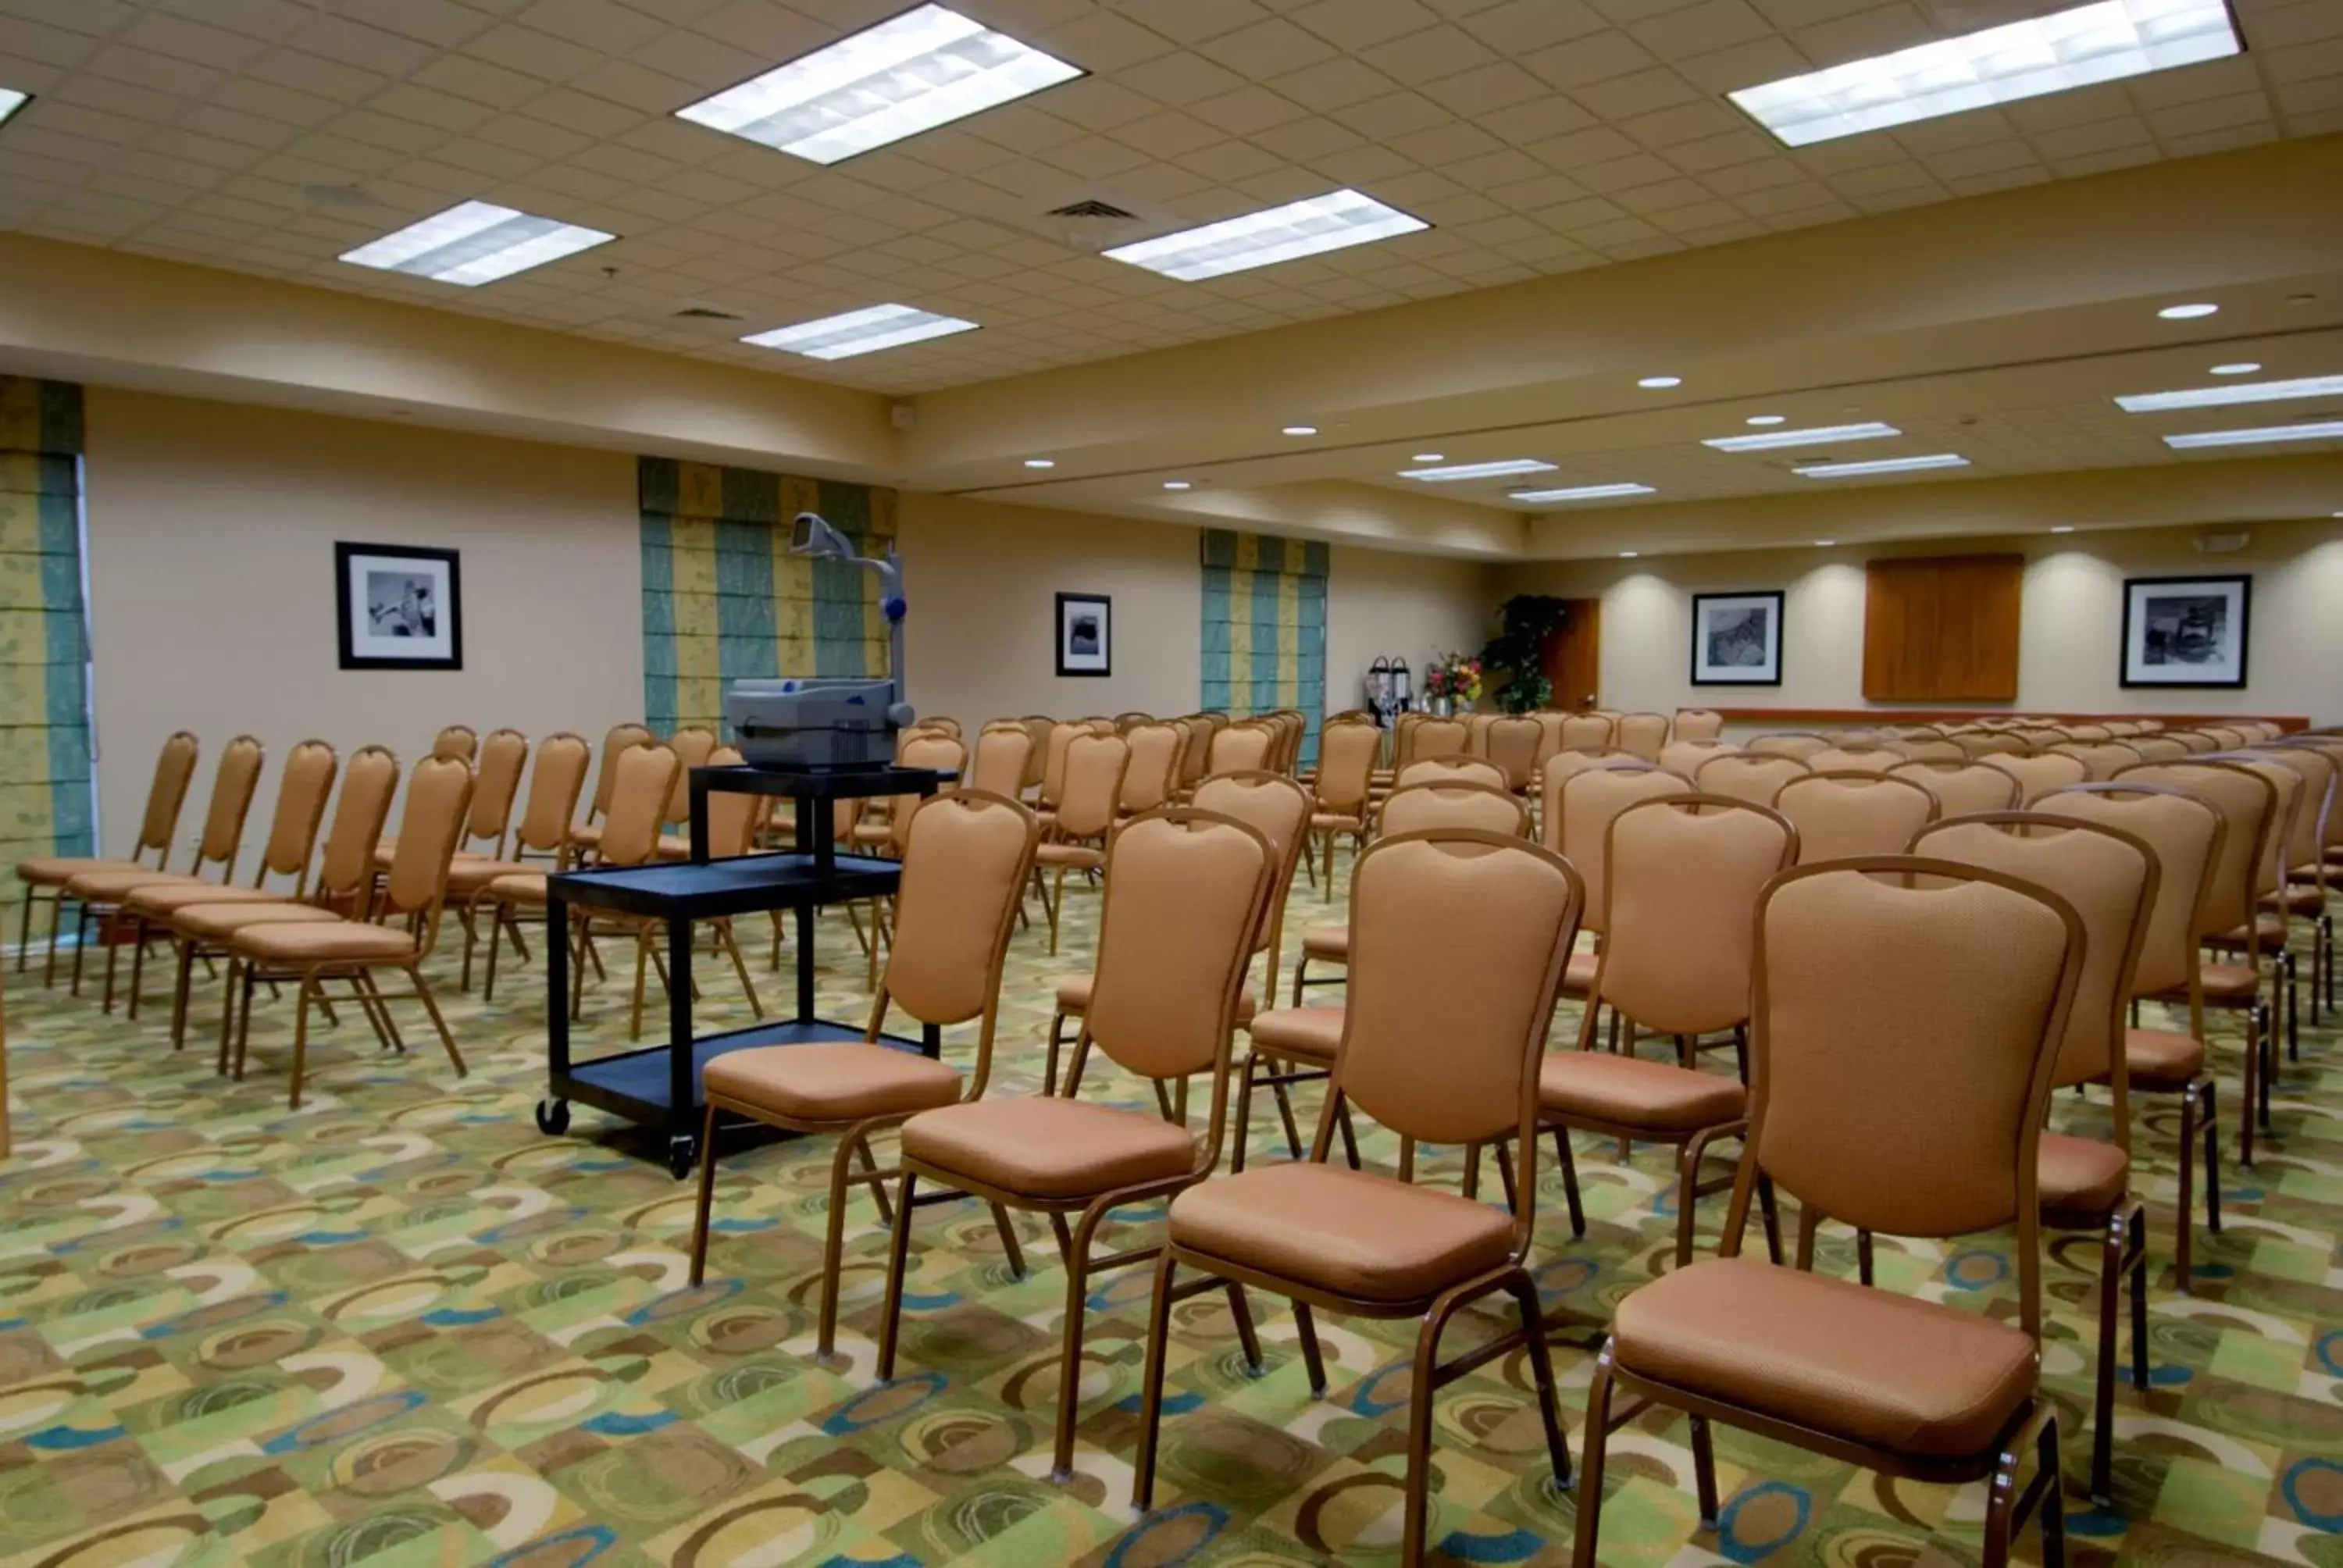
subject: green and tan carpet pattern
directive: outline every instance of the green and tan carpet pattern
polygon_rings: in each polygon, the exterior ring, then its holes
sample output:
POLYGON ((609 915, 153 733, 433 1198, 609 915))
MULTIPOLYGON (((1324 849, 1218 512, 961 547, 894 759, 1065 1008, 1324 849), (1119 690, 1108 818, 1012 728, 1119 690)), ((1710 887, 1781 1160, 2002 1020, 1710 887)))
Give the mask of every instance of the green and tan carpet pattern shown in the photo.
MULTIPOLYGON (((289 1114, 284 1098, 290 999, 256 1010, 252 1076, 240 1086, 215 1077, 208 1037, 217 989, 196 988, 197 1043, 174 1055, 158 1003, 133 1024, 10 973, 6 979, 16 1156, 0 1167, 0 1564, 542 1565, 992 1564, 1011 1568, 1394 1561, 1413 1324, 1322 1321, 1332 1388, 1311 1399, 1284 1304, 1255 1296, 1269 1367, 1247 1375, 1222 1297, 1198 1297, 1178 1312, 1158 1509, 1143 1521, 1129 1509, 1147 1270, 1111 1274, 1093 1293, 1076 1481, 1047 1480, 1064 1280, 1043 1224, 1021 1227, 1032 1275, 1014 1281, 983 1210, 966 1202, 920 1211, 900 1377, 874 1387, 871 1353, 885 1237, 866 1198, 853 1200, 843 1371, 809 1359, 828 1159, 821 1143, 768 1143, 725 1158, 709 1283, 687 1289, 691 1191, 607 1118, 581 1109, 568 1138, 541 1136, 530 1115, 544 1082, 542 965, 510 968, 497 1006, 458 993, 446 956, 433 966, 473 1073, 457 1080, 411 1004, 397 1004, 411 1052, 383 1052, 351 1012, 319 1037, 309 1102, 289 1114)), ((2170 1283, 2177 1106, 2148 1108, 2136 1181, 2151 1204, 2153 1377, 2118 1392, 2115 1507, 2085 1497, 2097 1249, 2087 1237, 2053 1241, 2047 1384, 2062 1405, 2074 1558, 2082 1564, 2343 1563, 2343 1172, 2337 1029, 2307 1019, 2258 1168, 2234 1165, 2235 1092, 2223 1104, 2227 1231, 2199 1244, 2194 1297, 2170 1283)), ((1756 1563, 1889 1568, 1975 1562, 1983 1494, 1902 1484, 1748 1437, 1721 1433, 1722 1528, 1699 1530, 1682 1420, 1653 1412, 1614 1442, 1602 1559, 1614 1568, 1756 1563)), ((1445 1388, 1436 1400, 1435 1554, 1465 1564, 1565 1563, 1574 1510, 1548 1475, 1526 1366, 1516 1353, 1445 1388)), ((1547 1301, 1596 1322, 1664 1261, 1674 1223, 1668 1153, 1582 1141, 1591 1233, 1573 1241, 1550 1161, 1542 1173, 1537 1265, 1547 1301)), ((1097 897, 1073 892, 1061 960, 1038 922, 1011 947, 997 1092, 1035 1092, 1053 980, 1088 961, 1097 897)), ((1881 1283, 1997 1315, 2015 1312, 2006 1241, 1882 1244, 1881 1283)), ((868 1002, 852 932, 826 917, 825 1011, 859 1021, 868 1002)), ((1555 1339, 1574 1452, 1597 1330, 1555 1339)), ((624 1043, 623 985, 591 988, 583 1052, 624 1043)), ((702 961, 707 1019, 746 1019, 729 970, 702 961)), ((1820 1267, 1852 1276, 1852 1237, 1825 1231, 1820 1267)), ((1132 1106, 1152 1103, 1141 1084, 1094 1074, 1091 1091, 1132 1106)), ((2062 1127, 2105 1126, 2099 1101, 2060 1097, 2062 1127)), ((1131 1245, 1161 1226, 1160 1210, 1111 1228, 1104 1244, 1131 1245)), ((1289 927, 1330 918, 1315 892, 1299 890, 1289 927)), ((1494 1316, 1467 1316, 1453 1343, 1494 1332, 1494 1316)), ((2216 1056, 2233 1085, 2238 1048, 2224 1031, 2216 1056)), ((1370 1131, 1369 1158, 1394 1160, 1395 1140, 1370 1131)), ((1435 1152, 1431 1179, 1455 1181, 1458 1161, 1435 1152)), ((758 968, 773 1003, 789 987, 758 968)))

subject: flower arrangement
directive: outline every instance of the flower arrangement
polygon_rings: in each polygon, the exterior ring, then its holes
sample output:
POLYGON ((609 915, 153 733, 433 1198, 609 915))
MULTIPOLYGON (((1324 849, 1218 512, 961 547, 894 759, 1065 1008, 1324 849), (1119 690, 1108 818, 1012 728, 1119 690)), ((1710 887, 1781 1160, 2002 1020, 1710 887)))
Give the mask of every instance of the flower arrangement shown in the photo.
POLYGON ((1470 658, 1453 651, 1438 656, 1424 674, 1424 688, 1428 698, 1468 703, 1477 699, 1483 691, 1483 666, 1477 658, 1470 658))

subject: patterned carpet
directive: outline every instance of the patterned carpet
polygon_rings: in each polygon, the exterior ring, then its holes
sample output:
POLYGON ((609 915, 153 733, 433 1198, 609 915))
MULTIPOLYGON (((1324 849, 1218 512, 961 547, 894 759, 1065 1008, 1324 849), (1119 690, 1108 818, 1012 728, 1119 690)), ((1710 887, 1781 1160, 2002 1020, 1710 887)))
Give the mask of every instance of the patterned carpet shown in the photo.
MULTIPOLYGON (((770 1144, 725 1160, 709 1284, 686 1289, 690 1199, 640 1141, 582 1109, 568 1139, 541 1137, 529 1112, 543 1086, 542 967, 522 966, 497 1007, 458 994, 442 960, 447 1010, 474 1071, 457 1081, 407 1005, 410 1056, 380 1052, 354 1017, 324 1034, 308 1104, 286 1112, 288 1001, 256 1010, 251 1080, 216 1080, 207 1042, 174 1056, 158 1005, 133 1024, 7 976, 17 1155, 0 1168, 0 1562, 15 1564, 806 1564, 1141 1565, 1393 1560, 1413 1325, 1321 1321, 1332 1389, 1311 1401, 1284 1305, 1257 1297, 1270 1370, 1246 1375, 1222 1297, 1198 1297, 1179 1312, 1158 1511, 1141 1522, 1128 1508, 1147 1271, 1111 1274, 1094 1296, 1077 1481, 1046 1481, 1062 1283, 1044 1226, 1022 1227, 1033 1275, 1013 1282, 983 1211, 965 1202, 920 1213, 901 1377, 882 1389, 870 1376, 884 1235, 862 1198, 849 1239, 848 1371, 808 1360, 827 1165, 820 1144, 770 1144)), ((2256 1171, 2227 1166, 2226 1233, 2200 1248, 2196 1297, 2168 1288, 2176 1115, 2158 1103, 2141 1160, 2157 1269, 2150 1387, 2118 1392, 2117 1505, 2095 1512, 2084 1495, 2096 1249, 2076 1237, 2052 1249, 2049 1380, 2066 1422, 2071 1534, 2080 1563, 2343 1563, 2343 1173, 2335 1030, 2308 1024, 2277 1094, 2277 1132, 2256 1171)), ((1602 1554, 1608 1564, 1810 1563, 1869 1568, 1974 1562, 1983 1495, 1898 1484, 1767 1442, 1721 1432, 1722 1529, 1699 1532, 1682 1420, 1652 1414, 1614 1441, 1602 1554)), ((1574 1505, 1549 1480, 1525 1363, 1515 1354, 1443 1390, 1437 1405, 1435 1549, 1476 1565, 1566 1562, 1574 1505)), ((1581 1143, 1591 1234, 1573 1243, 1550 1163, 1540 1196, 1540 1274, 1549 1300, 1599 1322, 1664 1258, 1673 1224, 1666 1151, 1644 1149, 1627 1167, 1591 1139, 1581 1143)), ((1071 895, 1065 957, 1050 960, 1039 925, 1012 945, 999 1093, 1036 1089, 1052 979, 1087 960, 1097 899, 1071 895)), ((1881 1282, 1993 1312, 2014 1312, 2006 1252, 1991 1240, 1881 1247, 1881 1282)), ((824 1010, 859 1020, 866 1000, 852 932, 827 918, 824 1010)), ((1574 1448, 1596 1331, 1555 1341, 1574 1448)), ((623 1041, 622 987, 589 990, 588 1050, 623 1041)), ((707 966, 706 1017, 745 1018, 733 980, 707 966)), ((1852 1238, 1825 1231, 1821 1267, 1852 1275, 1852 1238)), ((2062 1096, 2059 1123, 2087 1131, 2103 1112, 2062 1096)), ((1129 1245, 1159 1219, 1141 1212, 1101 1243, 1129 1245)), ((1302 891, 1291 924, 1326 919, 1327 905, 1302 891)), ((1143 1104, 1139 1084, 1099 1081, 1110 1098, 1143 1104)))

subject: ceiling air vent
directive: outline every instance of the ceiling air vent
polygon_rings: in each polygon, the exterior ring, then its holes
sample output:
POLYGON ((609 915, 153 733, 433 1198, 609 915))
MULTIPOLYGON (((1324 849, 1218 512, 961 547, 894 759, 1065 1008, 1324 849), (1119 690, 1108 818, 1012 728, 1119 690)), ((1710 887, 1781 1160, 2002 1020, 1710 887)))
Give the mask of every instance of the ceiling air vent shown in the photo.
POLYGON ((1104 201, 1090 198, 1085 198, 1050 210, 1049 216, 1064 218, 1127 221, 1134 219, 1138 215, 1104 201))

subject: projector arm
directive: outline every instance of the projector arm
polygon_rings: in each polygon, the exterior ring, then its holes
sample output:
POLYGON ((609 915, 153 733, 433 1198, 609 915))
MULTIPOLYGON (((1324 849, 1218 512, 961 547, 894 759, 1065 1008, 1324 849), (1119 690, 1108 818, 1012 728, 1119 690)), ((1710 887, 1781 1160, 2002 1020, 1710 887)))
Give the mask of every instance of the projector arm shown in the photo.
POLYGON ((858 556, 848 538, 817 514, 809 511, 797 514, 789 553, 809 558, 836 559, 873 570, 880 576, 881 608, 890 628, 890 685, 894 694, 889 719, 898 726, 908 725, 914 716, 908 700, 903 624, 908 609, 900 559, 891 546, 883 559, 858 556))

